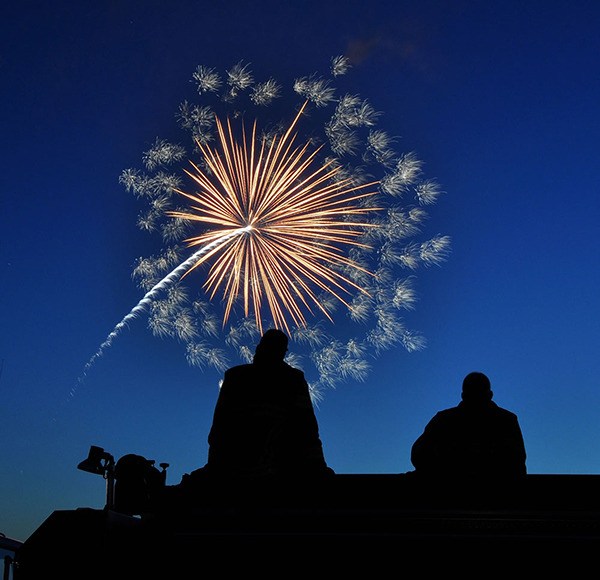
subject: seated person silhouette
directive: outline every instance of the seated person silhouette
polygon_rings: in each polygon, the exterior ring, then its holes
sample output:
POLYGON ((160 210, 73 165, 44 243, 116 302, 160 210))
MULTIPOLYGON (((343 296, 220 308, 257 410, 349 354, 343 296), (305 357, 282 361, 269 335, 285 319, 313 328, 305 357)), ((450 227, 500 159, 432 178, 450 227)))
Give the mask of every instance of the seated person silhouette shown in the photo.
POLYGON ((184 488, 204 487, 211 481, 218 480, 218 486, 223 490, 223 482, 233 482, 237 494, 243 486, 264 485, 266 481, 285 478, 294 482, 310 477, 333 474, 333 470, 326 464, 318 426, 307 382, 302 371, 289 365, 284 359, 288 349, 288 336, 277 328, 265 331, 256 348, 252 363, 232 367, 225 372, 215 408, 212 425, 208 437, 209 451, 206 465, 184 476, 180 485, 184 488))
POLYGON ((518 419, 514 413, 500 407, 492 400, 493 394, 489 378, 481 372, 471 372, 463 380, 461 401, 457 406, 440 411, 431 419, 413 445, 411 451, 411 460, 416 474, 438 484, 445 482, 447 484, 485 481, 491 485, 517 481, 526 474, 526 454, 524 442, 518 419))

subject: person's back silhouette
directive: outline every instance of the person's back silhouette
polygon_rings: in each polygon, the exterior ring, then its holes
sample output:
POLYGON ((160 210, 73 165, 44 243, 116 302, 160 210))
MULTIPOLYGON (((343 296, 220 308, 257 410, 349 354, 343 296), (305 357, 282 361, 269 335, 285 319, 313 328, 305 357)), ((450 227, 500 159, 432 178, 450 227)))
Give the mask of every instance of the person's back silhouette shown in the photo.
POLYGON ((526 452, 521 429, 516 414, 500 407, 492 400, 493 394, 489 378, 481 372, 471 372, 463 379, 461 401, 457 406, 437 412, 414 443, 411 450, 411 461, 417 474, 447 480, 486 480, 493 483, 514 479, 526 475, 526 452))
POLYGON ((232 367, 225 372, 214 412, 213 421, 208 438, 209 448, 206 471, 223 476, 239 476, 244 477, 301 475, 331 472, 325 461, 317 422, 304 373, 286 363, 284 359, 288 349, 288 338, 284 332, 271 328, 265 332, 257 346, 252 363, 232 367))

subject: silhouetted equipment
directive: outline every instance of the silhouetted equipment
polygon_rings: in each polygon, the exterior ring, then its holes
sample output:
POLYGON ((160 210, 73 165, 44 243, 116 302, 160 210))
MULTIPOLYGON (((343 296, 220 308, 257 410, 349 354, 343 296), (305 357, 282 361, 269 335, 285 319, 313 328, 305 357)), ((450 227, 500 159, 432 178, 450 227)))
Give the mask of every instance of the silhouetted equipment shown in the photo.
POLYGON ((94 474, 105 475, 107 471, 109 471, 111 466, 114 465, 114 459, 112 455, 104 451, 104 449, 100 447, 91 445, 87 458, 78 464, 78 469, 94 474))
POLYGON ((600 475, 527 475, 520 483, 506 487, 457 485, 448 487, 436 482, 426 483, 413 473, 399 474, 337 474, 313 482, 264 479, 242 485, 239 481, 206 481, 206 487, 191 494, 181 493, 179 486, 166 486, 164 498, 148 514, 128 515, 109 510, 82 508, 70 511, 56 511, 38 528, 16 553, 18 575, 14 580, 30 580, 47 577, 49 562, 60 562, 60 578, 145 578, 178 578, 197 577, 209 570, 225 578, 228 573, 262 572, 264 577, 293 577, 300 572, 318 576, 325 571, 334 575, 366 570, 373 579, 418 561, 419 575, 429 571, 476 571, 479 577, 506 567, 518 576, 524 570, 537 573, 566 563, 572 579, 578 577, 576 567, 595 565, 600 548, 600 475))
POLYGON ((155 461, 136 454, 126 454, 115 463, 113 455, 107 452, 102 447, 91 445, 87 458, 78 464, 78 469, 89 473, 101 475, 106 479, 106 500, 105 509, 128 515, 140 514, 146 512, 150 496, 157 493, 160 488, 165 486, 166 480, 168 463, 160 463, 161 471, 154 467, 155 461))
POLYGON ((102 475, 106 482, 106 502, 105 509, 114 509, 114 471, 115 465, 114 458, 110 453, 106 452, 102 447, 91 445, 87 458, 79 463, 77 467, 83 471, 94 474, 102 475))
POLYGON ((166 481, 168 463, 161 463, 162 472, 154 467, 155 461, 136 454, 127 454, 119 459, 114 469, 115 481, 115 511, 133 516, 149 512, 151 499, 156 496, 165 485, 166 481))

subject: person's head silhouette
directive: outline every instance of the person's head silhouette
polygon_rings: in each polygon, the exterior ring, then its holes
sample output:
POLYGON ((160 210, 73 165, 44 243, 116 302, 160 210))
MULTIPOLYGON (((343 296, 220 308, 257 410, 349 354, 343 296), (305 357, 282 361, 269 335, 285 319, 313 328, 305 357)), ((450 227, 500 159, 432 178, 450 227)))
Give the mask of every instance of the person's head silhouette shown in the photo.
POLYGON ((284 332, 278 329, 269 329, 264 333, 256 347, 254 358, 254 362, 279 362, 283 361, 288 349, 288 337, 284 332))
POLYGON ((491 389, 491 384, 489 378, 484 374, 480 372, 471 372, 463 379, 461 398, 466 403, 483 404, 489 401, 493 398, 493 392, 491 389))

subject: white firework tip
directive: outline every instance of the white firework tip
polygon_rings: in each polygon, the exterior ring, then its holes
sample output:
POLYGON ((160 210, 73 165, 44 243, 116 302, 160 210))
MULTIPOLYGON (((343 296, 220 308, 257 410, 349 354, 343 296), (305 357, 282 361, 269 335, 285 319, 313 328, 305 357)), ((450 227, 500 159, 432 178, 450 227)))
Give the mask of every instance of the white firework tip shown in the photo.
POLYGON ((180 256, 178 250, 174 247, 166 249, 161 255, 142 258, 141 257, 136 260, 136 264, 131 276, 139 281, 138 285, 146 289, 155 285, 161 274, 170 269, 172 266, 180 261, 180 256))
POLYGON ((182 184, 182 180, 180 176, 176 174, 159 171, 152 179, 157 195, 164 194, 172 195, 174 191, 181 188, 182 184))
POLYGON ((230 362, 224 349, 216 348, 210 348, 207 354, 207 362, 208 366, 212 367, 219 372, 223 372, 230 366, 230 362))
MULTIPOLYGON (((321 293, 318 297, 318 302, 322 305, 325 310, 331 314, 335 313, 340 306, 340 302, 334 296, 329 293, 321 293)), ((351 266, 350 264, 334 268, 339 271, 349 279, 352 279, 352 277, 346 274, 357 272, 357 277, 358 279, 358 274, 362 274, 357 269, 356 265, 351 266)))
POLYGON ((151 303, 149 307, 150 313, 154 316, 165 319, 165 321, 172 323, 171 317, 175 314, 176 310, 176 306, 165 299, 163 300, 157 300, 151 303))
POLYGON ((158 222, 162 217, 161 213, 155 210, 151 209, 150 210, 139 214, 136 223, 139 229, 150 232, 156 230, 158 222))
POLYGON ((296 368, 302 369, 302 357, 296 353, 294 352, 289 352, 289 350, 285 357, 285 361, 290 365, 296 368))
POLYGON ((443 193, 439 184, 435 179, 427 179, 417 184, 415 188, 415 193, 418 200, 422 205, 430 205, 436 203, 440 195, 443 193))
POLYGON ((332 151, 338 156, 355 155, 361 142, 355 132, 342 125, 333 123, 329 123, 325 128, 325 132, 329 141, 332 151))
POLYGON ((451 241, 450 236, 438 235, 420 244, 419 252, 421 260, 427 265, 438 265, 444 261, 445 261, 450 251, 451 241))
POLYGON ((209 304, 203 301, 197 300, 192 302, 192 310, 197 319, 200 333, 205 336, 216 337, 219 335, 221 328, 221 324, 219 319, 209 307, 208 309, 209 304))
POLYGON ((372 301, 369 297, 362 294, 359 294, 351 301, 349 309, 349 317, 355 322, 365 323, 370 319, 372 308, 372 301))
POLYGON ((397 265, 401 263, 398 250, 397 245, 390 241, 385 241, 381 246, 379 250, 380 258, 382 264, 388 266, 397 265))
POLYGON ((402 155, 397 161, 394 168, 383 177, 380 183, 381 190, 385 193, 394 196, 401 196, 412 186, 416 184, 422 174, 422 163, 413 152, 402 155))
POLYGON ((242 340, 242 338, 239 333, 235 326, 231 326, 225 338, 225 343, 230 346, 239 347, 242 340))
POLYGON ((189 292, 187 288, 178 283, 173 286, 166 291, 167 298, 165 299, 173 306, 187 304, 189 300, 189 292))
POLYGON ((191 342, 186 345, 186 358, 189 365, 199 367, 203 369, 207 366, 207 353, 210 347, 208 343, 201 341, 199 342, 191 342))
POLYGON ((392 146, 396 139, 392 137, 386 132, 381 130, 370 130, 367 139, 367 148, 364 154, 364 160, 369 163, 372 159, 387 169, 391 169, 397 161, 395 153, 392 146))
POLYGON ((193 316, 192 311, 185 307, 184 309, 178 310, 174 318, 174 332, 177 338, 185 342, 188 342, 198 337, 198 332, 196 320, 193 316))
POLYGON ((389 172, 391 173, 386 173, 380 181, 380 190, 385 194, 398 197, 403 195, 407 189, 406 184, 401 175, 395 172, 389 172))
POLYGON ((392 148, 393 143, 395 142, 395 138, 391 137, 388 133, 382 130, 376 129, 378 130, 370 130, 367 138, 368 146, 373 150, 379 153, 384 152, 392 148))
POLYGON ((309 393, 312 401, 314 405, 318 406, 318 404, 324 400, 324 394, 322 389, 319 383, 309 383, 309 393))
POLYGON ((196 127, 192 132, 192 139, 195 144, 205 145, 209 144, 216 139, 212 131, 199 127, 196 127))
POLYGON ((230 87, 230 94, 235 96, 241 91, 245 90, 255 82, 251 72, 248 68, 250 64, 243 64, 243 61, 238 61, 231 69, 227 70, 227 83, 230 87))
POLYGON ((196 83, 197 89, 199 94, 210 92, 217 93, 222 85, 222 81, 220 75, 212 68, 201 65, 199 65, 196 69, 192 76, 192 80, 196 83))
POLYGON ((260 339, 260 335, 259 330, 254 319, 246 317, 239 322, 238 326, 245 334, 248 338, 257 341, 260 339))
POLYGON ((423 162, 418 158, 414 152, 409 152, 402 155, 398 161, 396 167, 396 172, 406 185, 414 184, 422 174, 422 170, 423 162))
POLYGON ((122 171, 120 175, 118 180, 120 184, 124 186, 127 192, 132 192, 137 195, 139 195, 140 171, 136 169, 130 168, 122 171))
POLYGON ((150 176, 133 169, 127 169, 120 174, 119 178, 119 182, 124 185, 127 191, 133 192, 136 197, 140 198, 144 197, 153 198, 165 193, 170 194, 181 182, 180 178, 172 174, 168 174, 160 171, 154 176, 150 176))
MULTIPOLYGON (((358 254, 356 258, 349 258, 354 266, 345 268, 342 272, 344 276, 351 280, 360 287, 368 289, 372 282, 372 277, 369 268, 370 267, 366 260, 362 260, 358 254)), ((331 306, 336 308, 340 305, 337 302, 331 306)))
POLYGON ((228 368, 229 362, 224 349, 212 348, 209 344, 204 341, 199 342, 188 342, 186 345, 186 358, 189 364, 193 366, 197 366, 201 368, 212 367, 221 373, 228 368))
POLYGON ((347 340, 346 347, 346 352, 348 357, 357 358, 361 358, 365 356, 367 351, 366 345, 362 342, 354 338, 347 340))
POLYGON ((202 334, 208 336, 217 337, 221 329, 221 324, 219 319, 214 313, 204 317, 201 321, 201 328, 202 334))
POLYGON ((239 323, 231 325, 227 333, 225 340, 226 344, 232 346, 239 347, 242 342, 250 339, 254 340, 258 340, 258 332, 255 321, 249 318, 243 318, 239 323))
POLYGON ((383 332, 385 337, 384 343, 387 349, 388 348, 397 342, 398 338, 405 330, 404 323, 388 302, 383 303, 379 302, 374 309, 378 328, 383 332))
POLYGON ((274 79, 270 79, 264 82, 258 83, 251 92, 250 98, 253 103, 260 106, 265 106, 270 104, 275 99, 281 96, 281 87, 274 79))
POLYGON ((212 311, 211 307, 209 302, 201 300, 195 300, 193 303, 193 308, 194 312, 200 316, 204 317, 209 315, 212 311))
POLYGON ((419 207, 414 207, 408 210, 408 219, 415 225, 422 223, 428 216, 427 212, 423 208, 419 207))
POLYGON ((410 331, 405 331, 402 336, 402 343, 408 352, 420 351, 427 347, 427 340, 420 334, 410 331))
POLYGON ((142 279, 150 277, 155 275, 155 268, 153 262, 153 258, 149 257, 140 257, 135 260, 136 265, 135 266, 132 273, 132 278, 137 279, 142 279))
POLYGON ((398 255, 398 263, 404 267, 413 270, 417 269, 419 266, 421 258, 420 250, 419 246, 415 243, 411 242, 399 250, 398 255))
POLYGON ((356 381, 363 382, 365 381, 371 369, 370 365, 366 359, 362 358, 348 357, 344 357, 339 362, 338 370, 342 379, 352 379, 356 381))
POLYGON ((283 125, 280 123, 276 124, 262 130, 260 134, 260 142, 265 144, 266 147, 271 147, 273 143, 284 131, 283 125))
POLYGON ((152 312, 149 317, 148 322, 148 327, 154 336, 161 338, 169 337, 173 337, 173 325, 171 321, 163 316, 161 316, 159 312, 152 312))
POLYGON ((152 210, 162 214, 171 208, 171 202, 168 196, 163 195, 153 198, 150 202, 150 206, 152 210))
POLYGON ((381 264, 374 273, 375 278, 379 287, 385 290, 389 289, 394 279, 394 274, 391 268, 384 264, 381 264))
POLYGON ((393 150, 387 149, 382 151, 378 151, 374 149, 367 148, 363 154, 363 160, 368 163, 370 163, 373 161, 380 164, 384 168, 388 169, 392 168, 396 160, 396 156, 393 150))
POLYGON ((214 126, 215 118, 215 114, 213 110, 210 106, 202 106, 192 105, 186 100, 180 104, 176 117, 179 121, 180 126, 185 129, 194 132, 201 129, 205 130, 214 126))
POLYGON ((328 339, 327 335, 320 325, 311 325, 313 326, 299 327, 294 328, 292 336, 293 340, 301 344, 307 344, 313 347, 318 347, 323 345, 328 339))
POLYGON ((335 89, 330 86, 330 81, 313 75, 312 76, 299 78, 294 81, 294 91, 308 100, 320 108, 326 106, 335 100, 335 89))
POLYGON ((163 139, 157 137, 153 146, 142 155, 142 160, 147 170, 153 170, 161 166, 163 166, 178 162, 185 158, 187 154, 185 148, 180 145, 171 143, 163 139))
POLYGON ((351 67, 352 66, 349 59, 344 56, 336 56, 331 59, 331 72, 334 77, 337 77, 346 74, 351 67))
POLYGON ((239 348, 238 353, 241 360, 246 363, 251 363, 253 359, 254 353, 252 349, 246 345, 241 345, 239 348))
POLYGON ((385 328, 377 326, 367 333, 367 342, 374 348, 376 353, 379 354, 384 351, 390 349, 398 343, 401 338, 389 328, 385 328))
POLYGON ((349 127, 370 127, 374 125, 381 113, 375 111, 371 104, 357 95, 345 94, 339 101, 336 107, 333 117, 336 123, 349 127))
POLYGON ((182 258, 182 248, 177 245, 173 245, 165 248, 161 255, 161 259, 165 261, 169 268, 173 267, 181 262, 182 258))
POLYGON ((387 220, 382 225, 382 232, 386 239, 393 241, 399 241, 413 236, 420 231, 420 225, 426 215, 412 210, 405 211, 398 208, 391 208, 386 215, 387 220))
POLYGON ((157 256, 155 261, 156 273, 158 275, 162 275, 166 272, 170 271, 175 265, 179 263, 180 259, 180 255, 179 248, 175 247, 170 247, 165 249, 162 253, 157 256))
POLYGON ((414 287, 414 277, 410 276, 403 280, 399 280, 394 283, 393 290, 392 304, 398 309, 413 310, 417 300, 417 296, 414 287))
POLYGON ((124 185, 127 191, 132 192, 137 198, 148 197, 153 197, 165 191, 164 177, 160 173, 154 176, 150 176, 142 173, 138 170, 132 169, 128 169, 123 171, 119 177, 119 182, 124 185))
POLYGON ((175 218, 165 223, 161 229, 163 242, 170 243, 178 241, 182 239, 188 230, 188 224, 186 220, 177 218, 175 218))
POLYGON ((185 308, 182 309, 166 303, 157 302, 152 305, 148 325, 154 335, 161 337, 167 337, 176 338, 187 343, 198 336, 197 323, 191 311, 185 308))
POLYGON ((317 350, 313 351, 312 358, 315 365, 322 373, 332 372, 335 371, 339 362, 344 355, 345 350, 341 342, 337 340, 331 340, 328 344, 317 350))
MULTIPOLYGON (((358 186, 367 183, 371 178, 371 176, 367 175, 363 167, 351 165, 346 163, 344 165, 338 157, 325 157, 324 162, 333 169, 335 169, 335 173, 331 179, 333 182, 346 181, 353 186, 358 186)), ((325 130, 327 133, 327 126, 325 130)))

